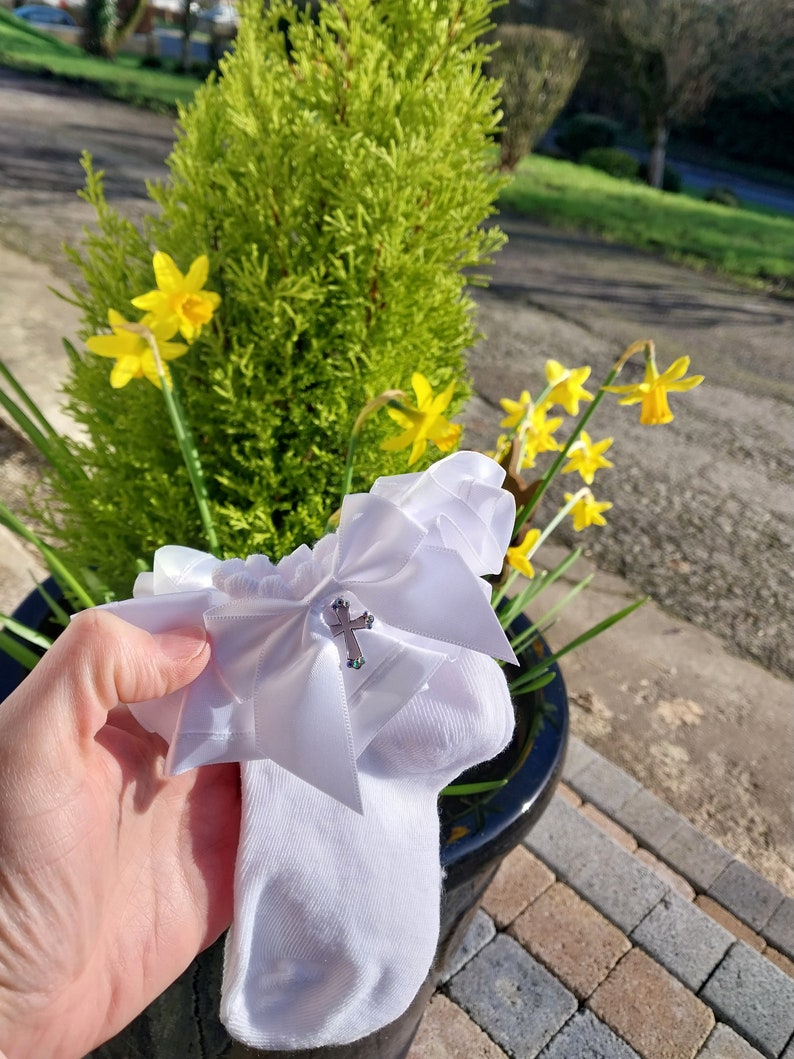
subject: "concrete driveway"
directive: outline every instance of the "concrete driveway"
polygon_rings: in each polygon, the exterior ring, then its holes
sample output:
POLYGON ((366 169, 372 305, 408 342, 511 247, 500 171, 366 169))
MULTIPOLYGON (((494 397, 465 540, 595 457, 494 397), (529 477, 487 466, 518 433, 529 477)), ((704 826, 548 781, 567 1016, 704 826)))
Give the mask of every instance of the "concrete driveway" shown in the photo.
MULTIPOLYGON (((544 360, 552 356, 570 365, 590 363, 597 379, 627 343, 639 337, 654 337, 663 367, 685 352, 708 383, 674 401, 675 423, 667 428, 640 428, 635 410, 605 406, 596 435, 612 434, 615 468, 604 480, 604 496, 614 502, 607 529, 585 535, 586 561, 600 568, 595 589, 548 633, 556 647, 630 598, 649 592, 655 601, 593 644, 566 659, 565 673, 571 695, 574 731, 770 879, 793 894, 791 673, 792 585, 792 434, 794 305, 595 240, 555 232, 520 218, 504 218, 511 241, 494 264, 491 288, 478 294, 480 325, 488 337, 474 349, 470 364, 477 393, 466 414, 468 445, 490 447, 500 416, 498 398, 539 389, 544 360)), ((173 130, 171 120, 0 70, 0 328, 4 337, 4 357, 57 416, 57 384, 65 366, 59 337, 75 335, 79 322, 75 308, 51 294, 74 278, 59 244, 78 239, 91 214, 75 193, 82 183, 78 155, 87 148, 105 173, 109 198, 125 215, 138 219, 147 208, 143 181, 162 177, 173 130)), ((0 488, 14 500, 37 474, 35 461, 10 432, 0 431, 0 488)), ((9 608, 28 590, 30 557, 4 538, 0 560, 0 607, 9 608)), ((628 366, 625 381, 641 376, 641 367, 628 366)), ((552 550, 539 561, 551 564, 552 550)))

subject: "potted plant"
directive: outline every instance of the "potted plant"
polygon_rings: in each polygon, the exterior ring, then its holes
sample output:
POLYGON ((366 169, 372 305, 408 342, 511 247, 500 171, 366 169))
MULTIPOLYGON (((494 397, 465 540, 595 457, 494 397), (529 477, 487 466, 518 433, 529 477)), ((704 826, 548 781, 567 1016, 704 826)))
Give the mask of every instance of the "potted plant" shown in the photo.
MULTIPOLYGON (((66 407, 84 431, 77 441, 60 438, 9 376, 3 403, 51 464, 45 493, 32 510, 43 530, 35 532, 1 504, 0 520, 38 546, 58 586, 40 591, 58 626, 71 610, 127 598, 136 571, 147 570, 157 549, 168 543, 205 552, 214 578, 223 558, 259 554, 276 561, 334 532, 351 494, 410 467, 420 472, 459 444, 461 429, 449 419, 467 395, 462 355, 475 336, 468 288, 502 240, 497 228, 482 229, 501 181, 492 164, 491 138, 497 123, 495 85, 481 74, 490 1, 320 4, 317 16, 278 0, 263 11, 255 2, 244 7, 235 51, 182 115, 167 184, 149 189, 161 212, 140 231, 109 208, 100 178, 86 158, 86 197, 96 208, 97 226, 71 254, 84 282, 72 292, 85 317, 79 344, 71 345, 66 407)), ((511 820, 506 801, 512 783, 541 778, 534 804, 540 812, 559 773, 567 725, 556 661, 569 647, 538 658, 546 614, 522 628, 520 616, 576 557, 536 577, 530 559, 562 518, 572 515, 577 530, 604 519, 589 487, 608 444, 591 442, 584 427, 628 357, 645 352, 646 380, 624 389, 623 403, 642 401, 645 422, 665 422, 666 390, 690 388, 684 357, 660 376, 651 342, 631 346, 594 396, 583 389, 589 370, 550 363, 540 395, 504 401, 506 434, 495 447, 520 510, 511 546, 491 560, 493 602, 517 647, 532 657, 511 683, 527 705, 510 761, 500 758, 483 776, 465 776, 448 790, 443 857, 449 869, 444 944, 450 946, 504 852, 528 823, 511 820), (578 471, 586 486, 568 495, 543 529, 529 525, 559 472, 578 471), (576 417, 580 402, 588 404, 564 442, 555 440, 559 406, 576 417), (520 472, 546 451, 555 456, 536 483, 523 483, 520 472), (504 824, 486 847, 480 822, 485 815, 504 824), (556 712, 539 732, 543 706, 557 697, 556 712), (552 742, 544 765, 531 755, 552 742)), ((198 961, 215 986, 193 993, 194 967, 173 988, 171 1005, 149 1014, 122 1041, 109 1042, 97 1055, 150 1054, 154 1036, 164 1045, 169 1019, 182 1042, 197 999, 211 1007, 220 971, 217 952, 198 961)), ((407 1014, 358 1054, 398 1056, 407 1050, 432 973, 407 1014)), ((37 623, 19 614, 0 635, 0 642, 21 664, 35 662, 35 650, 48 642, 37 623)), ((210 1015, 197 1023, 206 1054, 224 1055, 231 1045, 210 1015)))

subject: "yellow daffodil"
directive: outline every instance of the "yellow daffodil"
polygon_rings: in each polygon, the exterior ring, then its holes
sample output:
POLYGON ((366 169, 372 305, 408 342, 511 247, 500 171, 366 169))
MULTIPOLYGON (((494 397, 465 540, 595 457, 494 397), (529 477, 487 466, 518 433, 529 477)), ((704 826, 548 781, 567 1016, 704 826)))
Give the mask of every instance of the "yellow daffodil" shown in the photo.
MULTIPOLYGON (((573 506, 570 511, 573 521, 574 531, 579 532, 592 525, 606 525, 606 521, 601 513, 608 510, 613 506, 611 502, 597 502, 592 494, 588 489, 573 506)), ((565 501, 570 502, 574 500, 574 494, 565 493, 565 501)))
POLYGON ((562 470, 562 474, 578 472, 587 485, 592 484, 596 470, 602 468, 609 468, 615 466, 602 455, 613 444, 613 438, 606 438, 593 444, 587 431, 582 430, 579 437, 568 452, 568 463, 562 470))
POLYGON ((541 535, 541 529, 531 529, 526 534, 521 544, 507 549, 506 558, 511 567, 530 579, 534 577, 534 569, 529 559, 541 535))
POLYGON ((217 293, 202 289, 208 275, 209 263, 206 255, 201 255, 194 260, 187 274, 183 275, 169 255, 159 251, 154 254, 153 264, 157 288, 131 300, 134 306, 150 313, 156 318, 172 326, 172 334, 178 329, 188 343, 192 343, 199 335, 203 326, 209 322, 220 302, 220 297, 217 293))
POLYGON ((416 409, 404 402, 402 409, 386 408, 390 417, 405 428, 402 434, 381 444, 382 449, 389 451, 398 451, 411 445, 409 467, 418 461, 425 453, 428 441, 432 441, 442 452, 451 451, 459 441, 462 427, 447 420, 442 414, 451 402, 455 387, 455 381, 435 397, 429 382, 423 374, 416 372, 412 376, 412 384, 417 400, 416 409))
POLYGON ((505 434, 501 434, 497 437, 495 449, 486 453, 497 462, 500 462, 509 450, 510 444, 509 437, 505 434))
POLYGON ((532 405, 529 391, 523 390, 518 402, 512 400, 508 398, 501 399, 500 404, 503 410, 509 414, 500 422, 500 426, 512 428, 518 427, 521 422, 528 413, 532 405))
MULTIPOLYGON (((116 310, 110 309, 107 316, 113 334, 93 336, 87 339, 86 346, 92 353, 117 360, 110 375, 110 383, 113 388, 121 388, 134 378, 146 377, 157 387, 162 388, 154 355, 147 339, 141 334, 127 329, 128 322, 116 310)), ((140 325, 149 329, 157 345, 160 356, 163 361, 175 359, 187 351, 187 345, 168 341, 174 334, 177 328, 165 321, 156 319, 153 315, 147 315, 140 321, 140 325)), ((168 368, 164 365, 166 378, 171 383, 168 368)))
POLYGON ((664 372, 660 375, 657 369, 653 352, 646 357, 645 376, 643 382, 637 384, 603 387, 606 391, 623 395, 619 401, 620 405, 632 405, 641 402, 640 423, 644 425, 658 425, 671 422, 674 417, 668 402, 667 393, 671 391, 687 391, 699 385, 704 377, 700 375, 695 375, 685 378, 691 359, 685 356, 679 358, 664 372))
POLYGON ((543 403, 548 405, 557 404, 562 406, 569 415, 575 416, 579 414, 579 401, 593 401, 593 395, 584 389, 583 385, 591 374, 591 368, 587 366, 574 369, 567 369, 560 363, 555 360, 551 359, 546 362, 545 370, 547 382, 553 388, 543 403))
POLYGON ((547 418, 548 406, 544 405, 535 407, 526 426, 526 432, 523 439, 523 451, 522 468, 530 468, 534 466, 536 455, 546 451, 559 451, 561 446, 552 436, 562 423, 562 417, 547 418))

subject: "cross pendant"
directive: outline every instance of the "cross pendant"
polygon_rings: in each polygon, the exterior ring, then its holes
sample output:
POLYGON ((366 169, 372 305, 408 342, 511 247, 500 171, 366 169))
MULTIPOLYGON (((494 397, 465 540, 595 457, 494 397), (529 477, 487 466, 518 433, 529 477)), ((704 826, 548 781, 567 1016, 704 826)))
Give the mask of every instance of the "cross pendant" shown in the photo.
POLYGON ((366 660, 363 655, 354 633, 358 631, 371 629, 374 623, 374 616, 365 611, 358 618, 350 619, 350 606, 349 601, 339 597, 331 605, 337 620, 334 624, 328 623, 334 636, 344 635, 347 655, 346 667, 358 670, 364 665, 366 660))

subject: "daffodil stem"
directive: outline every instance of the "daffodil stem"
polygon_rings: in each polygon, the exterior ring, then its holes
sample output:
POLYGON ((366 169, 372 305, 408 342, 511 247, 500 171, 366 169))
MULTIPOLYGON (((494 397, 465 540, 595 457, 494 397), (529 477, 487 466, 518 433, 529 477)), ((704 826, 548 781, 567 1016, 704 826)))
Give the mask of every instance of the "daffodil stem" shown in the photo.
POLYGON ((514 536, 518 533, 524 524, 538 506, 545 493, 551 484, 573 445, 576 441, 605 395, 605 387, 611 384, 619 372, 622 365, 620 360, 608 373, 596 395, 579 419, 568 439, 540 480, 540 484, 523 510, 518 513, 514 527, 514 536))
MULTIPOLYGON (((553 517, 540 535, 529 555, 533 555, 556 527, 568 514, 576 504, 588 490, 584 488, 573 495, 553 517)), ((500 615, 500 621, 503 628, 507 627, 526 606, 526 597, 525 592, 519 592, 510 602, 500 615)), ((515 570, 507 580, 497 599, 492 603, 495 608, 499 603, 519 572, 515 570)))
POLYGON ((352 484, 353 470, 359 435, 359 429, 354 429, 351 433, 348 445, 345 466, 343 474, 340 503, 344 500, 344 498, 350 491, 352 484))
POLYGON ((540 630, 544 629, 552 618, 563 609, 584 589, 589 585, 595 575, 591 573, 576 584, 555 604, 518 636, 510 645, 517 654, 526 644, 534 639, 540 630))
POLYGON ((161 384, 161 388, 174 432, 193 491, 200 517, 211 553, 217 555, 220 548, 210 509, 203 470, 197 448, 183 409, 174 388, 166 373, 155 336, 147 329, 144 333, 152 352, 161 384))
MULTIPOLYGON (((492 606, 495 611, 504 598, 506 594, 519 575, 519 570, 512 570, 503 584, 496 590, 492 596, 492 606)), ((503 627, 505 623, 502 621, 503 627)))
MULTIPOLYGON (((405 396, 401 390, 388 390, 367 402, 357 417, 351 431, 343 474, 340 501, 340 506, 352 488, 353 470, 359 437, 364 424, 369 417, 382 407, 387 406, 401 409, 405 408, 398 399, 405 396)), ((326 531, 330 528, 331 522, 329 521, 326 531)))

